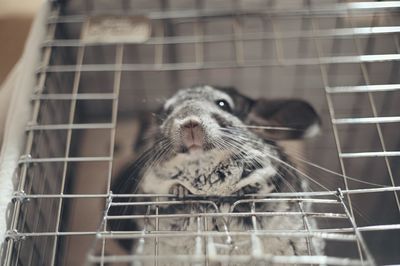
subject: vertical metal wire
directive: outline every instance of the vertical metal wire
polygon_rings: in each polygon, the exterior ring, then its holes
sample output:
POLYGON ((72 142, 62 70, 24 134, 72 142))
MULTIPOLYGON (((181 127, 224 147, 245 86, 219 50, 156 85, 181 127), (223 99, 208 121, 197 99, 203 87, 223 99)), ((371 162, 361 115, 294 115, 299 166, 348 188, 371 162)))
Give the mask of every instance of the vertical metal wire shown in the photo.
MULTIPOLYGON (((341 169, 343 176, 344 183, 346 190, 349 190, 348 181, 343 159, 340 155, 342 154, 341 146, 339 138, 338 130, 335 123, 332 122, 335 118, 335 113, 331 97, 327 90, 329 86, 328 80, 328 76, 327 71, 325 65, 321 62, 319 65, 321 76, 325 91, 326 101, 327 99, 328 108, 331 120, 332 130, 333 128, 334 137, 341 169)), ((316 47, 318 58, 319 59, 323 57, 322 49, 317 38, 313 37, 313 40, 316 47)), ((354 218, 354 214, 353 209, 351 198, 349 194, 347 194, 347 199, 349 204, 351 217, 354 218)), ((317 23, 315 22, 314 18, 311 18, 312 30, 315 36, 315 33, 318 29, 317 23)), ((363 256, 360 243, 357 242, 358 252, 362 261, 363 256)))
POLYGON ((197 19, 195 23, 194 24, 194 33, 196 37, 197 41, 195 43, 195 61, 198 66, 200 66, 203 64, 204 60, 204 33, 203 24, 197 19))
MULTIPOLYGON (((154 52, 154 63, 155 67, 161 67, 163 63, 164 53, 164 46, 163 42, 159 44, 156 44, 154 47, 155 51, 154 52)), ((161 36, 161 38, 164 38, 165 34, 163 25, 160 23, 156 23, 156 29, 155 27, 156 32, 156 36, 161 36)))
MULTIPOLYGON (((13 213, 11 222, 10 226, 10 230, 13 231, 17 230, 18 224, 20 217, 21 209, 23 202, 17 200, 14 205, 13 213)), ((29 163, 23 163, 20 170, 19 177, 18 192, 23 193, 25 185, 29 163)), ((6 266, 11 264, 14 241, 13 239, 9 239, 7 243, 7 249, 5 255, 4 262, 6 266)), ((24 154, 25 157, 30 157, 32 149, 34 137, 34 132, 29 130, 27 137, 26 146, 24 154)), ((35 93, 40 94, 44 90, 47 73, 40 73, 38 81, 38 85, 35 93)), ((41 102, 40 100, 35 100, 33 104, 31 121, 37 121, 39 113, 41 102)), ((47 47, 44 51, 41 64, 46 67, 50 61, 52 51, 52 47, 47 47)), ((56 23, 49 26, 48 30, 47 39, 53 40, 55 35, 56 29, 56 23)), ((59 12, 58 8, 54 10, 53 15, 58 16, 59 12)), ((18 261, 18 257, 16 257, 16 262, 18 261)))
MULTIPOLYGON (((43 219, 43 212, 42 207, 43 199, 37 199, 29 204, 34 204, 39 206, 35 206, 36 211, 36 215, 31 215, 27 218, 29 211, 27 208, 23 213, 22 219, 20 216, 21 225, 28 227, 27 220, 33 220, 33 224, 32 228, 26 228, 30 231, 37 232, 39 226, 39 222, 43 222, 42 217, 43 219)), ((28 187, 24 192, 41 194, 45 193, 45 185, 47 180, 44 177, 42 164, 35 167, 39 167, 38 174, 32 172, 30 175, 31 182, 28 181, 28 187), (31 180, 35 177, 43 178, 41 182, 37 191, 33 191, 34 187, 33 184, 35 183, 31 180)), ((32 244, 33 248, 30 251, 28 256, 29 258, 28 260, 31 265, 32 263, 34 252, 37 252, 36 247, 37 243, 36 239, 32 239, 32 244)), ((22 244, 21 241, 18 245, 18 251, 16 257, 20 257, 20 251, 22 244)), ((40 140, 36 141, 35 145, 37 146, 42 145, 42 137, 40 140)), ((38 135, 42 136, 44 132, 35 132, 36 136, 38 135)), ((45 247, 42 251, 47 251, 45 247)), ((44 259, 41 255, 39 259, 44 259)), ((42 239, 38 239, 39 242, 42 239)), ((46 245, 43 246, 46 247, 46 245)))
MULTIPOLYGON (((201 258, 203 254, 203 239, 200 235, 202 231, 201 227, 202 219, 200 216, 198 216, 194 219, 196 219, 196 227, 198 235, 196 236, 195 237, 195 250, 194 255, 196 258, 196 262, 201 258), (199 259, 197 259, 198 257, 199 259)), ((203 265, 199 262, 200 263, 196 263, 195 266, 199 266, 203 265)))
MULTIPOLYGON (((205 265, 206 266, 210 265, 209 264, 209 259, 207 245, 208 247, 208 239, 205 235, 203 238, 204 246, 205 262, 204 261, 205 265)), ((203 227, 205 232, 209 231, 208 218, 204 216, 202 220, 203 222, 203 227)), ((206 209, 204 209, 204 213, 206 213, 206 209)))
MULTIPOLYGON (((326 97, 329 111, 331 120, 332 127, 334 134, 336 146, 338 153, 338 158, 340 162, 341 168, 343 174, 345 187, 347 191, 349 189, 348 184, 348 182, 343 160, 340 156, 342 152, 337 128, 335 124, 333 121, 335 118, 335 113, 333 105, 332 100, 329 93, 325 92, 326 97)), ((328 80, 328 76, 326 68, 327 67, 323 64, 321 63, 319 64, 321 75, 322 80, 325 90, 329 87, 328 80)), ((316 47, 318 58, 322 58, 323 56, 322 48, 321 47, 318 40, 314 36, 313 40, 316 47)), ((316 30, 318 30, 317 24, 313 18, 311 18, 312 28, 314 34, 316 30)), ((352 199, 348 198, 350 206, 351 206, 351 200, 352 199)), ((353 211, 352 214, 353 216, 353 211)))
MULTIPOLYGON (((43 200, 38 199, 39 204, 38 208, 39 212, 34 216, 36 221, 34 226, 30 230, 36 231, 38 225, 41 218, 41 212, 40 212, 42 205, 43 200)), ((46 75, 42 76, 42 74, 39 79, 39 83, 34 93, 41 93, 44 89, 46 79, 46 75)), ((49 64, 51 59, 51 50, 45 51, 42 64, 49 64)), ((48 34, 48 38, 54 38, 56 29, 56 25, 54 25, 48 29, 49 33, 48 34)), ((37 117, 32 117, 29 123, 32 124, 36 124, 39 117, 39 109, 43 107, 43 103, 40 103, 40 107, 38 109, 37 117)), ((25 211, 22 220, 19 216, 22 225, 25 225, 28 211, 25 211)), ((42 190, 37 192, 42 194, 45 187, 45 179, 41 184, 42 190)), ((32 136, 32 143, 33 145, 34 137, 39 134, 42 135, 42 132, 35 132, 32 136)), ((17 257, 19 257, 22 242, 18 243, 18 248, 17 257)), ((33 257, 33 253, 34 249, 32 249, 29 256, 29 261, 31 262, 33 257)), ((25 181, 28 176, 28 167, 24 176, 25 181)), ((22 192, 25 187, 25 183, 21 190, 22 192)), ((35 240, 32 240, 33 245, 35 245, 35 240)), ((42 252, 46 252, 45 248, 42 252)), ((39 145, 36 142, 35 145, 39 145)), ((32 150, 32 146, 30 149, 32 150)), ((33 184, 33 182, 30 183, 33 184)), ((28 134, 29 135, 30 131, 28 134)))
MULTIPOLYGON (((165 46, 164 39, 165 36, 174 36, 176 35, 176 31, 174 25, 174 21, 175 20, 167 18, 169 19, 163 19, 162 22, 163 29, 162 36, 163 49, 167 56, 166 60, 169 62, 173 62, 177 59, 178 53, 177 48, 176 50, 176 45, 169 45, 165 46)), ((169 72, 169 76, 168 80, 170 89, 172 94, 176 90, 173 88, 177 88, 177 86, 180 76, 179 76, 177 71, 169 72)), ((162 12, 168 11, 170 8, 171 4, 170 0, 160 0, 161 8, 162 12)), ((164 64, 160 64, 159 67, 161 68, 164 64)))
MULTIPOLYGON (((55 213, 56 201, 55 199, 49 200, 37 198, 31 204, 36 203, 37 206, 31 206, 30 209, 35 211, 35 215, 28 220, 33 226, 27 229, 31 232, 44 231, 49 232, 53 230, 52 217, 47 215, 50 213, 55 213)), ((52 179, 56 174, 49 174, 49 172, 55 172, 56 167, 50 167, 53 165, 47 165, 46 169, 43 164, 38 164, 33 167, 39 170, 35 172, 30 173, 30 180, 29 187, 26 192, 33 194, 44 194, 56 191, 57 180, 52 179), (39 183, 40 180, 39 188, 35 191, 33 186, 34 182, 39 183)), ((61 136, 55 134, 60 132, 58 131, 46 131, 44 123, 49 122, 41 119, 41 125, 31 122, 26 131, 35 130, 37 127, 39 130, 35 132, 35 136, 40 138, 35 142, 35 147, 42 147, 42 145, 54 145, 54 139, 61 136)), ((51 242, 50 237, 44 237, 42 238, 33 238, 32 240, 34 248, 30 250, 28 258, 29 264, 31 264, 34 257, 34 250, 41 255, 37 256, 40 264, 45 264, 45 260, 50 257, 46 255, 49 251, 49 246, 48 242, 51 242), (37 246, 41 246, 38 252, 37 250, 37 246)), ((60 112, 61 108, 59 109, 53 109, 49 111, 55 115, 60 112)), ((26 224, 26 212, 22 220, 22 224, 26 224)), ((42 110, 46 106, 47 102, 43 102, 41 106, 42 110)))
POLYGON ((272 30, 274 36, 274 40, 276 52, 276 59, 278 63, 283 65, 284 63, 285 58, 284 53, 281 36, 279 28, 275 21, 275 19, 270 16, 268 16, 271 24, 272 30))
POLYGON ((256 205, 254 201, 251 204, 251 211, 252 215, 251 217, 253 229, 251 233, 251 250, 252 254, 251 254, 254 259, 258 259, 261 258, 264 253, 264 248, 262 242, 257 235, 258 231, 257 219, 256 212, 256 205))
MULTIPOLYGON (((154 264, 156 266, 158 265, 159 258, 158 260, 159 250, 159 239, 157 235, 155 238, 155 241, 154 253, 155 257, 154 264)), ((158 233, 159 229, 159 206, 157 205, 154 207, 156 208, 155 212, 156 216, 156 222, 155 220, 156 226, 156 230, 158 233)), ((156 201, 158 202, 159 201, 159 197, 156 197, 156 201)))
MULTIPOLYGON (((112 104, 111 123, 112 127, 110 131, 110 139, 109 154, 110 158, 114 158, 114 152, 116 136, 116 131, 118 112, 119 94, 121 86, 121 76, 122 72, 121 70, 121 66, 123 62, 124 50, 124 46, 125 45, 121 44, 116 45, 115 66, 114 78, 113 89, 113 93, 115 96, 112 104)), ((107 185, 107 189, 106 194, 110 194, 111 187, 111 183, 113 168, 113 162, 111 159, 108 163, 107 185)), ((102 244, 102 256, 104 256, 104 252, 106 243, 106 241, 103 237, 102 244)), ((104 223, 104 227, 103 230, 106 231, 107 229, 107 223, 104 223)), ((108 204, 106 201, 106 205, 108 204)))
MULTIPOLYGON (((396 52, 399 54, 400 54, 400 50, 399 37, 397 34, 394 34, 392 35, 394 43, 396 48, 396 52)), ((392 15, 390 15, 387 17, 388 21, 392 22, 394 24, 393 22, 392 15)))
POLYGON ((313 251, 310 249, 313 248, 312 238, 310 237, 312 233, 312 231, 310 223, 309 223, 307 215, 306 215, 303 207, 303 203, 304 202, 300 201, 298 203, 300 211, 301 211, 302 215, 302 219, 304 227, 304 228, 308 233, 307 237, 306 238, 308 254, 311 256, 312 254, 316 254, 315 250, 313 251))
MULTIPOLYGON (((102 220, 103 228, 106 228, 107 224, 107 216, 112 204, 112 194, 110 193, 106 201, 106 205, 102 220)), ((105 242, 105 238, 103 236, 101 251, 101 260, 100 265, 103 266, 104 266, 105 245, 104 240, 105 242)), ((92 250, 96 250, 96 242, 94 242, 93 245, 92 250)), ((98 227, 101 228, 102 226, 98 227)), ((98 239, 98 234, 97 237, 98 239)))
MULTIPOLYGON (((338 192, 338 198, 353 228, 355 235, 356 233, 358 248, 359 248, 359 252, 362 253, 360 246, 362 246, 363 250, 364 250, 366 258, 367 258, 368 262, 374 264, 374 260, 363 238, 359 229, 356 224, 354 219, 348 209, 347 206, 343 200, 343 196, 340 192, 340 189, 338 192)), ((361 261, 364 266, 364 264, 363 256, 361 253, 360 255, 361 261)))
MULTIPOLYGON (((375 125, 378 135, 381 147, 383 152, 386 153, 387 151, 385 142, 382 131, 381 125, 377 122, 375 125)), ((373 94, 368 91, 367 93, 370 106, 372 110, 373 116, 375 118, 379 117, 377 110, 376 105, 373 94)), ((393 174, 391 166, 387 155, 385 153, 384 157, 385 163, 389 176, 392 187, 396 187, 393 174)), ((366 65, 362 62, 360 62, 360 65, 365 85, 370 85, 370 79, 366 65)), ((363 55, 359 41, 355 34, 353 33, 352 38, 356 48, 357 53, 359 56, 363 55)), ((400 203, 398 195, 396 191, 393 191, 398 211, 400 214, 400 203)), ((354 26, 353 22, 351 18, 351 13, 348 9, 347 13, 349 17, 350 24, 354 32, 354 26)), ((377 20, 376 13, 371 21, 377 20)), ((372 36, 368 37, 368 42, 371 42, 371 37, 372 36)))
MULTIPOLYGON (((235 58, 236 62, 239 66, 243 64, 245 59, 244 58, 243 36, 243 30, 242 19, 240 15, 238 13, 233 20, 233 28, 234 40, 235 58)), ((241 7, 240 2, 239 0, 234 0, 234 9, 240 11, 241 7)))
MULTIPOLYGON (((195 21, 193 26, 193 30, 196 40, 194 46, 195 44, 194 50, 195 48, 195 64, 200 68, 203 66, 204 62, 205 46, 204 39, 205 31, 204 27, 204 23, 200 16, 195 19, 195 21)), ((195 3, 195 7, 198 12, 200 12, 203 8, 204 10, 204 0, 196 0, 195 3)), ((197 75, 198 77, 196 82, 200 84, 200 80, 205 80, 203 72, 199 71, 197 71, 197 75)))
MULTIPOLYGON (((78 48, 77 54, 76 67, 72 90, 71 95, 72 93, 72 99, 70 105, 70 109, 69 113, 68 124, 74 124, 75 113, 77 102, 76 95, 77 97, 80 82, 81 74, 81 68, 83 63, 83 59, 85 50, 85 45, 78 48)), ((70 127, 67 131, 66 147, 65 149, 64 158, 68 158, 70 154, 73 130, 70 127)), ((56 216, 56 227, 55 231, 59 233, 63 204, 63 200, 61 197, 59 200, 58 208, 56 216)), ((68 161, 64 161, 60 192, 61 196, 64 192, 67 175, 68 167, 69 166, 68 161)), ((55 265, 56 260, 57 248, 58 236, 55 236, 53 246, 51 265, 55 265)))
MULTIPOLYGON (((115 96, 113 100, 111 118, 111 124, 110 145, 109 150, 110 158, 113 158, 114 154, 116 131, 118 113, 119 95, 121 87, 121 73, 122 75, 121 66, 123 61, 124 51, 124 45, 119 43, 116 47, 116 53, 115 64, 116 62, 114 76, 113 93, 115 96)), ((107 182, 107 193, 110 193, 112 174, 113 162, 109 161, 108 169, 107 182)))

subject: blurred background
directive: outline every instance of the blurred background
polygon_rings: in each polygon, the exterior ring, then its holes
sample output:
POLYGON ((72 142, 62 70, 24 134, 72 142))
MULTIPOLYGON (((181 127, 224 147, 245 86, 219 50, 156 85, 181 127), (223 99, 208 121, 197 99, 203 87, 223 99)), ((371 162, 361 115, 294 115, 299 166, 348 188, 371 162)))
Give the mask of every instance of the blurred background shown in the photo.
POLYGON ((0 0, 0 63, 0 84, 2 83, 20 56, 34 16, 40 5, 45 0, 0 0))

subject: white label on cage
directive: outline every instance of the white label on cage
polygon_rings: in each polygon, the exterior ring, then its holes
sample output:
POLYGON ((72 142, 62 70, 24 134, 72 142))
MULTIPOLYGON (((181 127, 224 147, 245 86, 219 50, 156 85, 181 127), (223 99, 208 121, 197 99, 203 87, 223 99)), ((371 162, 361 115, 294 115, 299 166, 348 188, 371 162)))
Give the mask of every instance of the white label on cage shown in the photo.
POLYGON ((91 17, 86 21, 84 29, 82 33, 82 41, 86 43, 143 43, 149 39, 151 32, 151 26, 148 18, 141 16, 105 16, 97 16, 91 17))

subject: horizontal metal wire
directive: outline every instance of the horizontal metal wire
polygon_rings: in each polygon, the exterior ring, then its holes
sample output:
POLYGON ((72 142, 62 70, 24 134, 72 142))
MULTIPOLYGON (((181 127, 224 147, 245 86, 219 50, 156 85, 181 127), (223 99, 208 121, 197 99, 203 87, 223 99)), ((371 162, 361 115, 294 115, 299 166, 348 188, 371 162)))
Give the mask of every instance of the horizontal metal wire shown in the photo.
MULTIPOLYGON (((339 201, 330 199, 306 198, 302 198, 298 197, 290 198, 272 198, 240 199, 243 197, 231 196, 215 196, 211 195, 197 196, 197 195, 192 197, 197 199, 192 199, 188 195, 188 199, 184 200, 176 201, 170 202, 172 201, 149 201, 143 200, 136 202, 111 202, 109 206, 145 206, 149 204, 155 203, 160 206, 165 205, 169 205, 173 204, 175 205, 184 203, 185 204, 197 204, 201 203, 204 204, 208 204, 213 203, 213 199, 219 200, 223 199, 227 199, 231 201, 236 198, 237 200, 232 207, 234 207, 239 204, 248 203, 253 203, 282 202, 298 203, 299 202, 317 203, 330 204, 337 204, 339 201)), ((253 196, 249 193, 248 197, 262 197, 262 194, 257 194, 253 196)), ((154 195, 150 194, 145 194, 149 197, 154 197, 154 195)), ((113 198, 114 194, 109 197, 113 198)), ((116 197, 119 194, 115 194, 116 197)), ((268 197, 267 195, 264 196, 268 197)))
MULTIPOLYGON (((257 230, 235 231, 230 231, 229 234, 234 237, 249 236, 253 234, 260 237, 292 237, 299 238, 310 237, 330 240, 347 242, 356 241, 355 235, 349 233, 353 232, 337 233, 331 233, 323 231, 294 230, 275 229, 277 230, 257 230)), ((227 232, 215 231, 173 231, 175 232, 167 231, 159 231, 147 231, 144 235, 142 231, 108 231, 100 232, 95 236, 99 239, 135 239, 142 238, 146 239, 161 238, 168 238, 175 237, 179 238, 184 237, 195 237, 199 236, 204 237, 225 237, 227 232)))
POLYGON ((345 153, 339 153, 339 156, 342 158, 356 158, 375 157, 396 157, 400 156, 400 151, 383 151, 381 152, 363 152, 345 153))
MULTIPOLYGON (((84 93, 76 94, 61 93, 57 94, 44 94, 34 95, 30 98, 33 100, 75 100, 73 99, 80 100, 113 100, 117 98, 116 94, 110 93, 84 93)), ((373 92, 396 91, 400 90, 400 84, 380 84, 378 85, 368 85, 350 86, 328 87, 326 88, 326 92, 334 94, 335 93, 340 93, 373 92)))
MULTIPOLYGON (((111 239, 120 238, 118 239, 126 238, 128 239, 142 237, 167 237, 176 236, 180 234, 183 236, 194 236, 198 235, 198 232, 184 231, 174 231, 173 233, 161 232, 163 231, 150 232, 144 236, 142 235, 142 231, 69 231, 64 232, 15 232, 16 237, 38 237, 61 236, 74 236, 95 235, 102 238, 111 239)), ((331 234, 350 233, 354 233, 354 228, 350 227, 343 227, 341 228, 314 229, 311 233, 307 230, 257 230, 255 233, 262 235, 286 235, 292 234, 305 236, 306 234, 329 239, 331 234)), ((358 230, 362 232, 384 231, 391 230, 400 230, 400 224, 389 224, 385 225, 359 226, 358 230)), ((199 234, 203 234, 205 236, 225 236, 226 232, 212 231, 203 232, 199 234)), ((229 232, 233 236, 248 236, 250 231, 236 232, 229 232)), ((332 235, 333 240, 337 238, 332 235)))
MULTIPOLYGON (((257 234, 264 235, 264 234, 273 236, 274 235, 285 235, 287 236, 291 234, 298 235, 296 234, 302 235, 306 234, 314 236, 318 236, 322 238, 329 238, 331 234, 354 233, 354 227, 342 227, 340 228, 313 228, 312 232, 306 229, 302 230, 277 229, 273 230, 252 230, 240 232, 236 231, 229 233, 234 236, 248 235, 248 231, 257 234)), ((143 236, 141 231, 113 231, 109 232, 105 231, 100 235, 101 237, 110 238, 116 237, 121 238, 132 238, 132 234, 141 235, 142 238, 147 236, 143 236)), ((364 226, 357 227, 361 232, 375 231, 400 230, 400 224, 390 224, 386 225, 364 226)), ((189 232, 191 231, 179 232, 179 231, 171 233, 165 232, 158 231, 149 233, 148 237, 159 237, 164 236, 168 237, 178 235, 180 234, 185 235, 189 234, 193 236, 200 234, 197 232, 189 232)), ((206 233, 215 236, 224 236, 226 232, 210 231, 206 233)), ((342 236, 338 237, 341 238, 342 236)))
MULTIPOLYGON (((36 237, 63 236, 87 236, 94 235, 100 239, 129 239, 146 238, 150 239, 158 237, 164 238, 177 237, 188 237, 203 236, 222 237, 226 236, 226 232, 218 231, 204 231, 200 232, 190 231, 164 231, 159 230, 155 231, 147 231, 145 235, 142 231, 82 231, 76 232, 72 231, 64 232, 25 232, 27 233, 14 232, 10 233, 19 238, 36 237)), ((355 236, 347 233, 353 233, 354 229, 355 228, 345 227, 344 228, 324 229, 316 229, 311 232, 307 230, 285 230, 281 229, 271 230, 261 230, 233 231, 229 232, 230 235, 235 237, 244 236, 248 236, 253 233, 259 236, 263 236, 274 237, 278 236, 285 237, 289 237, 293 236, 297 238, 300 238, 309 236, 318 238, 342 241, 351 241, 355 240, 355 236)), ((400 225, 387 225, 384 229, 380 228, 379 230, 396 230, 400 229, 400 225)), ((375 227, 373 231, 378 230, 375 227)))
MULTIPOLYGON (((338 265, 372 265, 369 263, 363 262, 359 260, 344 258, 321 256, 280 256, 262 255, 255 257, 248 255, 225 255, 219 254, 216 256, 194 255, 170 255, 168 256, 160 255, 156 258, 161 261, 173 261, 177 263, 184 262, 202 263, 206 259, 216 262, 231 262, 233 258, 236 263, 246 263, 254 261, 267 263, 300 264, 320 264, 325 265, 329 264, 338 265)), ((129 262, 134 260, 147 261, 154 261, 154 256, 148 255, 132 255, 110 256, 106 256, 96 257, 92 255, 89 257, 89 261, 95 263, 129 262)))
POLYGON ((108 161, 106 162, 113 160, 113 158, 111 157, 102 157, 98 156, 100 157, 67 157, 69 158, 62 157, 42 158, 28 158, 20 159, 17 164, 32 163, 41 163, 62 162, 93 162, 108 161))
POLYGON ((380 84, 378 85, 369 85, 349 86, 328 87, 327 86, 326 91, 327 92, 332 94, 337 93, 352 93, 375 92, 396 91, 400 90, 400 84, 380 84))
POLYGON ((34 95, 30 98, 33 100, 112 100, 117 99, 117 95, 113 93, 82 93, 80 94, 44 94, 34 95))
POLYGON ((342 124, 367 124, 386 123, 393 123, 400 122, 400 116, 382 117, 372 117, 352 118, 341 118, 333 119, 332 122, 339 125, 342 124))
MULTIPOLYGON (((154 214, 132 215, 121 215, 105 216, 104 218, 107 220, 132 219, 163 218, 178 218, 201 217, 245 217, 254 216, 255 214, 251 212, 235 212, 233 213, 199 213, 177 214, 159 214, 161 215, 154 214)), ((326 212, 322 213, 314 212, 281 212, 277 211, 275 212, 256 212, 257 217, 264 217, 287 216, 297 216, 301 217, 305 216, 308 217, 323 218, 344 219, 349 218, 345 214, 339 213, 334 213, 326 212)))
MULTIPOLYGON (((13 199, 56 198, 129 198, 162 198, 167 197, 172 198, 176 198, 176 195, 170 194, 18 194, 13 196, 13 199)), ((265 194, 248 194, 247 197, 266 197, 270 198, 293 197, 290 201, 300 201, 320 203, 333 203, 334 201, 328 199, 308 198, 298 199, 302 197, 337 196, 339 191, 319 191, 317 192, 296 192, 288 193, 284 192, 265 194)), ((387 186, 389 187, 371 188, 344 190, 340 190, 340 193, 345 195, 377 193, 400 191, 400 186, 387 186)), ((187 203, 187 200, 174 200, 173 202, 167 201, 171 204, 187 203)), ((205 200, 213 196, 204 196, 205 200)), ((132 203, 137 205, 141 204, 140 202, 134 203, 132 203)), ((162 201, 154 203, 161 204, 162 201)), ((190 194, 186 197, 190 199, 190 194)), ((113 205, 117 205, 117 203, 112 203, 113 205)), ((229 196, 225 196, 223 197, 229 198, 229 196)), ((194 197, 199 198, 199 195, 194 197)), ((272 200, 270 199, 262 199, 265 200, 272 200)), ((256 199, 252 199, 253 202, 256 199)), ((127 205, 128 203, 123 204, 127 205)))
MULTIPOLYGON (((145 45, 158 45, 181 44, 194 44, 239 41, 251 41, 272 40, 276 39, 276 33, 254 32, 250 33, 243 33, 239 36, 228 34, 215 35, 193 36, 182 36, 160 37, 153 37, 140 44, 145 45)), ((280 39, 316 38, 339 37, 370 36, 370 35, 400 33, 400 26, 386 26, 384 27, 362 27, 352 28, 330 29, 312 31, 302 30, 304 31, 282 32, 278 35, 280 39)), ((42 47, 71 47, 94 46, 98 45, 105 46, 114 46, 116 43, 90 42, 84 42, 79 39, 70 39, 66 40, 50 40, 43 42, 42 47)))
MULTIPOLYGON (((280 66, 296 66, 300 65, 305 66, 309 65, 332 64, 364 63, 397 61, 400 60, 400 54, 376 54, 374 55, 346 56, 327 57, 292 59, 283 59, 278 61, 274 60, 250 60, 242 63, 234 62, 216 62, 194 63, 156 64, 104 64, 87 64, 79 67, 79 71, 83 72, 120 71, 167 71, 190 70, 206 69, 229 68, 250 68, 257 67, 280 66)), ((46 72, 76 72, 77 70, 76 65, 54 65, 50 66, 37 68, 37 73, 46 72)))
POLYGON ((78 129, 110 129, 115 128, 115 125, 111 123, 87 123, 85 124, 57 124, 37 125, 28 125, 26 128, 27 131, 34 130, 57 130, 78 129))
MULTIPOLYGON (((399 1, 386 1, 384 2, 372 2, 350 3, 344 3, 329 5, 311 6, 307 8, 289 9, 284 9, 262 8, 252 9, 242 6, 241 9, 232 9, 228 8, 217 10, 219 9, 202 9, 163 11, 156 10, 134 11, 125 12, 125 15, 141 15, 145 13, 148 18, 153 20, 174 19, 210 18, 217 17, 229 17, 241 15, 257 15, 280 16, 290 17, 291 16, 325 16, 342 14, 348 16, 349 11, 357 12, 358 11, 366 12, 371 11, 375 12, 384 11, 397 11, 396 8, 400 7, 399 1)), ((67 15, 63 16, 48 17, 48 23, 82 23, 87 19, 88 15, 67 15)), ((111 15, 115 14, 120 16, 121 10, 109 10, 106 14, 111 15)), ((89 15, 96 15, 93 13, 89 15)))

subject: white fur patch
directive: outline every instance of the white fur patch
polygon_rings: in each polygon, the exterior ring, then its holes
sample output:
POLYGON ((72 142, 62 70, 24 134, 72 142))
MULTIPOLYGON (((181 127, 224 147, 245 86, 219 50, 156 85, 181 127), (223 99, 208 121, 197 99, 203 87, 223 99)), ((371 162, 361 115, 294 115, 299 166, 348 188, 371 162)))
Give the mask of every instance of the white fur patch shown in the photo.
POLYGON ((316 136, 320 131, 320 125, 317 123, 312 124, 309 128, 308 126, 307 130, 304 132, 303 136, 304 138, 308 138, 316 136))
MULTIPOLYGON (((277 172, 275 168, 271 166, 267 166, 267 167, 255 170, 251 175, 239 181, 236 186, 237 186, 237 190, 251 184, 259 183, 261 184, 265 183, 268 178, 274 176, 277 172)), ((271 191, 271 188, 269 187, 265 184, 265 185, 260 193, 267 193, 271 191)))
POLYGON ((267 187, 266 182, 270 177, 275 175, 276 171, 272 165, 266 163, 266 167, 256 170, 247 177, 242 179, 243 167, 230 158, 229 152, 218 150, 213 150, 206 152, 196 152, 189 154, 179 154, 170 160, 157 167, 150 169, 145 174, 141 186, 141 191, 145 193, 164 194, 169 192, 172 186, 179 184, 188 189, 192 194, 199 195, 230 195, 238 191, 245 186, 257 183, 262 185, 265 184, 265 190, 270 191, 267 187))

